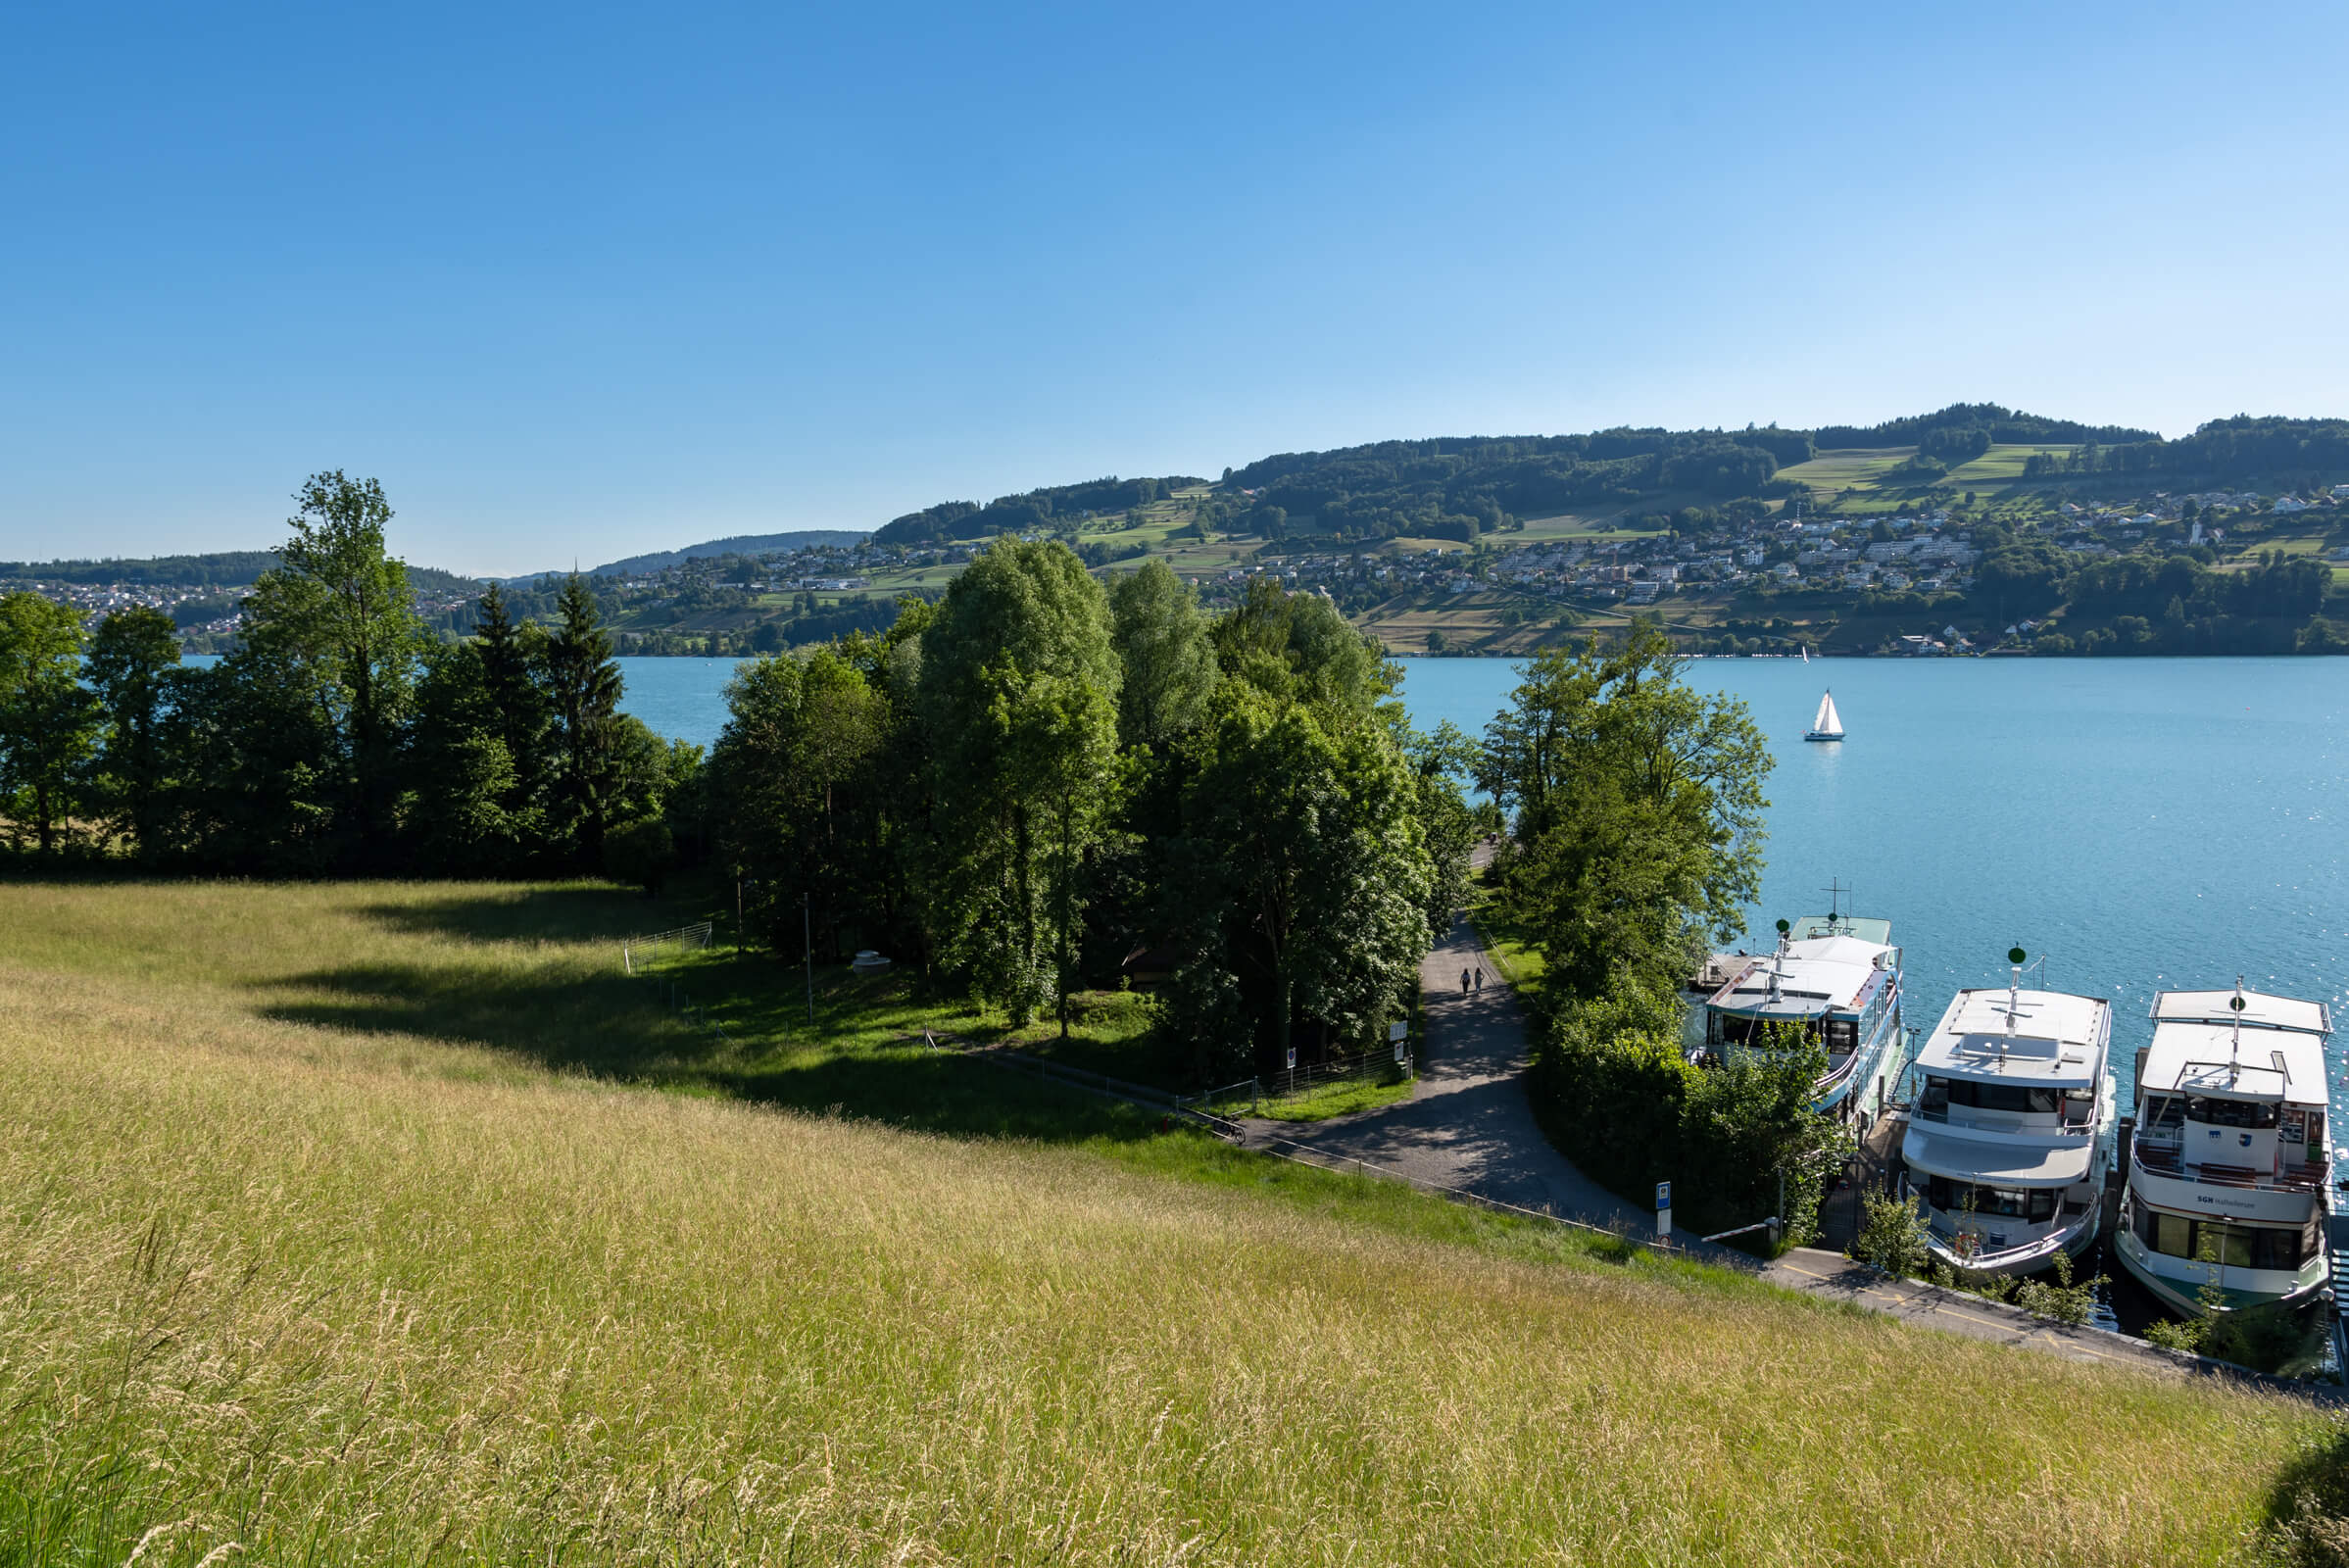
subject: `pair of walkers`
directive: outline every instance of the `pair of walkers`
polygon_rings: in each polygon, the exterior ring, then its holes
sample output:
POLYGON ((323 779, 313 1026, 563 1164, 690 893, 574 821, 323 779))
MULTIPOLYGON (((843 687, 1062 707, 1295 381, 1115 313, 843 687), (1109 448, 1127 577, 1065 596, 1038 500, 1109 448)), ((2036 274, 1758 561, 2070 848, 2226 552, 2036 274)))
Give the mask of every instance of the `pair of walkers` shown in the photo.
POLYGON ((1481 965, 1470 968, 1464 968, 1461 977, 1461 988, 1464 995, 1474 990, 1481 991, 1484 981, 1484 972, 1481 965))

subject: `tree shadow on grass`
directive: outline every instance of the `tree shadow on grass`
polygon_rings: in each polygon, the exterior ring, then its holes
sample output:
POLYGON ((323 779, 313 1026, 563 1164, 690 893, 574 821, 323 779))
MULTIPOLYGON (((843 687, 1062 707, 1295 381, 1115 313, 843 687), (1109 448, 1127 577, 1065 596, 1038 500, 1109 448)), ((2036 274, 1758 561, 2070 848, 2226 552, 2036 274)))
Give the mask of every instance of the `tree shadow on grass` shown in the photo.
POLYGON ((2327 1423, 2280 1471, 2268 1495, 2267 1514, 2273 1542, 2280 1560, 2291 1564, 2338 1568, 2349 1563, 2349 1417, 2335 1411, 2327 1423))
MULTIPOLYGON (((545 1068, 656 1087, 701 1091, 814 1113, 841 1113, 946 1136, 1063 1143, 1101 1139, 1122 1142, 1148 1137, 1159 1124, 1154 1115, 1054 1085, 1036 1082, 954 1051, 935 1051, 883 1025, 849 1038, 807 1038, 804 996, 773 985, 727 996, 720 1034, 707 1015, 678 1012, 670 983, 657 976, 531 976, 459 966, 376 963, 334 966, 270 980, 254 988, 276 996, 256 1009, 271 1019, 347 1031, 404 1036, 496 1053, 545 1068)), ((875 1001, 870 985, 828 976, 818 1014, 835 1029, 875 1001)))
POLYGON ((361 906, 357 913, 402 934, 448 937, 471 942, 520 944, 622 940, 706 919, 694 903, 676 900, 648 900, 641 892, 595 881, 551 884, 515 884, 487 889, 477 883, 416 899, 361 906))

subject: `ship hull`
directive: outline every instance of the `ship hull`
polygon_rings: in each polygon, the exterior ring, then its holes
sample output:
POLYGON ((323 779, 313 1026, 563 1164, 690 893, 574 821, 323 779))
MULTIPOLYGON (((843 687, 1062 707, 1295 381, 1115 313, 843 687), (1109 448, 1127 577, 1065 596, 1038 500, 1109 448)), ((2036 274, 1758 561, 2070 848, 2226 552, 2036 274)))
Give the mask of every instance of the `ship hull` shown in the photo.
POLYGON ((2272 1303, 2291 1304, 2306 1300, 2324 1288, 2327 1280, 2321 1258, 2297 1271, 2252 1269, 2238 1266, 2209 1265, 2150 1252, 2136 1237, 2125 1230, 2118 1232, 2112 1250, 2126 1271, 2171 1311, 2188 1319, 2202 1315, 2201 1292, 2208 1269, 2219 1266, 2226 1302, 2222 1310, 2229 1311, 2272 1303), (2175 1265, 2178 1272, 2165 1272, 2165 1265, 2175 1265))
POLYGON ((2029 1275, 2052 1269, 2058 1250, 2076 1261, 2094 1242, 2101 1224, 2101 1204, 2091 1204, 2077 1225, 2027 1247, 2000 1253, 1961 1253, 1936 1234, 1929 1241, 1927 1250, 1932 1260, 1961 1272, 1999 1275, 2029 1275))

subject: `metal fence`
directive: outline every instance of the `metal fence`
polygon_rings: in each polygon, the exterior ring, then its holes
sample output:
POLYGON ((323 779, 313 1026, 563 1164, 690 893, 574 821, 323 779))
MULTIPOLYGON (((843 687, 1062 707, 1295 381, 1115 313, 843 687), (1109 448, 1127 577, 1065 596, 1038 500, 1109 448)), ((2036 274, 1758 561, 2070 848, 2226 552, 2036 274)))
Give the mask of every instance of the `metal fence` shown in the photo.
POLYGON ((676 1012, 687 1021, 711 1033, 720 1041, 730 1044, 731 1039, 717 1019, 691 999, 682 986, 664 979, 660 982, 661 1000, 664 1006, 676 1012))
POLYGON ((1398 1061, 1391 1048, 1336 1057, 1281 1071, 1251 1082, 1255 1087, 1254 1099, 1289 1099, 1320 1087, 1377 1076, 1395 1067, 1404 1079, 1411 1076, 1414 1065, 1408 1053, 1398 1061))
POLYGON ((624 969, 633 975, 639 963, 647 961, 665 951, 683 952, 705 950, 711 942, 713 923, 705 921, 682 928, 625 939, 621 943, 624 969))

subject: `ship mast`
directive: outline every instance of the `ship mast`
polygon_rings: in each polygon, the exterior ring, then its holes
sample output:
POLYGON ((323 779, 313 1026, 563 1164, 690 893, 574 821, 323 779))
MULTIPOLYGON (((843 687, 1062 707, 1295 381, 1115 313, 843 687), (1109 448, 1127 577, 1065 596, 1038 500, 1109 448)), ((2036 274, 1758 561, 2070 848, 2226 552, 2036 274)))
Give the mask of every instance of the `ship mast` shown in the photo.
POLYGON ((2243 990, 2243 977, 2238 973, 2234 995, 2230 998, 2228 1005, 2233 1014, 2230 1038, 2229 1088, 2234 1087, 2239 1077, 2240 1068, 2239 1055, 2241 1018, 2246 1004, 2243 990))

